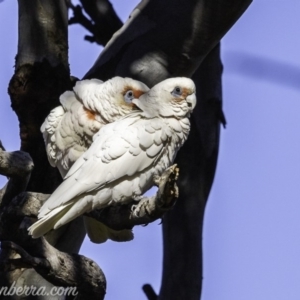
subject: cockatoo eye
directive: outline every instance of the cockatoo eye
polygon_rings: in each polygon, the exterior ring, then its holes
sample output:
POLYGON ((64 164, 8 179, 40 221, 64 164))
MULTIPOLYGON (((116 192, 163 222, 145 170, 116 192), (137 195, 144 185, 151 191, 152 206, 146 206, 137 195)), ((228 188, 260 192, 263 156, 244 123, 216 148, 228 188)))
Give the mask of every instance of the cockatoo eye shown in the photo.
POLYGON ((125 94, 124 97, 124 101, 127 103, 131 103, 134 98, 134 94, 132 90, 128 90, 125 94))
POLYGON ((177 85, 171 93, 173 96, 177 97, 182 95, 182 91, 181 87, 178 86, 177 85))

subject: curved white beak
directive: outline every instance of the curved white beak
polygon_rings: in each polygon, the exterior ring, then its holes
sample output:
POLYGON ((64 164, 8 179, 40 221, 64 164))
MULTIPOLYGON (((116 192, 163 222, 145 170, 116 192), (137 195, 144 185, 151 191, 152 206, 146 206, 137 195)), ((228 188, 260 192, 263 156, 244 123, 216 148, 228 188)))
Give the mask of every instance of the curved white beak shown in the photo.
POLYGON ((192 111, 195 107, 197 102, 195 93, 194 93, 190 95, 186 98, 186 100, 188 104, 188 105, 191 109, 192 111))

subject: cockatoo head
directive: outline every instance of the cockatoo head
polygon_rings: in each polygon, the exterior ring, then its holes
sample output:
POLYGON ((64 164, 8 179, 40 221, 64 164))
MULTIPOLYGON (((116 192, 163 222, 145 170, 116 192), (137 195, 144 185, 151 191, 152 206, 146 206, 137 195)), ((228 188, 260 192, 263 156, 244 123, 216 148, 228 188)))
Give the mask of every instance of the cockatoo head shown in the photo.
POLYGON ((138 99, 133 100, 133 103, 137 105, 139 108, 145 112, 146 116, 151 117, 158 116, 169 117, 173 116, 177 118, 183 118, 187 116, 191 113, 194 108, 196 104, 195 85, 191 79, 183 77, 179 77, 177 78, 173 78, 167 79, 157 84, 151 88, 148 92, 143 95, 138 99))
POLYGON ((79 81, 74 88, 74 91, 79 99, 81 100, 87 109, 100 115, 108 122, 113 122, 118 118, 127 114, 137 107, 132 103, 133 99, 139 98, 142 94, 146 93, 149 89, 144 83, 130 78, 115 77, 104 82, 95 79, 79 81))
POLYGON ((117 108, 121 108, 124 112, 123 115, 127 113, 136 107, 132 102, 133 100, 138 98, 150 89, 143 83, 134 79, 130 78, 115 77, 105 82, 103 88, 108 95, 109 95, 110 101, 112 105, 116 105, 117 108))

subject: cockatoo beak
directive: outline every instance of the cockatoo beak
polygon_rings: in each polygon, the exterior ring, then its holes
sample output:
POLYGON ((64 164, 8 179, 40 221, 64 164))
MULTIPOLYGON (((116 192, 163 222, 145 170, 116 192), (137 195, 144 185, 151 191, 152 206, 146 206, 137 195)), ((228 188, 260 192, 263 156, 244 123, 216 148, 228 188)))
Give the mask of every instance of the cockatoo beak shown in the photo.
POLYGON ((137 111, 135 110, 141 111, 141 110, 136 104, 132 102, 132 110, 137 111))
POLYGON ((136 99, 136 98, 132 100, 132 102, 133 106, 134 106, 139 110, 143 111, 142 107, 142 103, 138 100, 140 99, 136 99))
POLYGON ((194 92, 193 94, 189 95, 186 99, 187 102, 189 107, 191 108, 191 110, 192 112, 195 107, 196 105, 197 100, 196 102, 196 96, 194 92))

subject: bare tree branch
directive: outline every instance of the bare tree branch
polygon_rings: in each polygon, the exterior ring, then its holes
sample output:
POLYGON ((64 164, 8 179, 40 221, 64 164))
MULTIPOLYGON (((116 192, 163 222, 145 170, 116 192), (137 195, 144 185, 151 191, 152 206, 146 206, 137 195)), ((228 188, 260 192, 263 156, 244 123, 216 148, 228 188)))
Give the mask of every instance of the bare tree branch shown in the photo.
POLYGON ((158 298, 158 297, 155 292, 153 288, 150 284, 144 284, 142 288, 148 300, 157 300, 158 298))
POLYGON ((5 151, 5 149, 3 145, 1 139, 0 142, 0 149, 4 151, 5 151))
POLYGON ((117 75, 132 77, 146 83, 149 87, 169 77, 183 76, 190 77, 197 69, 207 54, 218 44, 220 40, 243 13, 250 4, 252 0, 194 0, 190 1, 174 0, 143 0, 131 14, 130 18, 118 32, 111 39, 93 66, 84 77, 87 78, 98 78, 105 80, 117 75))
MULTIPOLYGON (((93 299, 103 299, 105 294, 106 282, 104 275, 100 268, 91 260, 83 256, 75 254, 70 254, 60 251, 49 244, 44 237, 37 239, 33 239, 29 236, 27 231, 29 226, 33 223, 33 218, 35 218, 40 206, 47 199, 46 195, 34 193, 23 193, 14 198, 8 205, 2 208, 0 218, 0 238, 2 247, 0 261, 1 271, 9 275, 12 271, 17 272, 18 278, 21 277, 26 281, 26 285, 43 286, 51 287, 47 282, 57 286, 72 287, 76 287, 79 294, 78 299, 86 299, 90 297, 93 299), (28 268, 32 268, 48 282, 43 281, 34 274, 33 270, 28 268), (21 271, 21 268, 26 268, 21 271)), ((9 285, 9 278, 2 281, 4 286, 9 285)))
MULTIPOLYGON (((178 189, 175 181, 178 179, 178 169, 175 164, 164 172, 158 180, 159 187, 155 196, 149 198, 145 197, 138 202, 134 201, 131 202, 127 205, 119 205, 113 206, 100 210, 95 210, 85 215, 90 216, 116 230, 120 230, 134 227, 135 225, 147 224, 160 218, 169 210, 173 207, 178 196, 178 189)), ((3 228, 11 228, 10 223, 13 217, 22 219, 24 216, 32 218, 36 218, 39 210, 43 203, 48 199, 49 195, 27 192, 19 195, 3 208, 0 224, 3 228)), ((8 240, 12 230, 6 233, 2 232, 1 239, 4 240, 8 240)), ((49 236, 46 237, 49 241, 49 236)))
POLYGON ((83 8, 79 5, 73 6, 75 5, 70 5, 69 7, 71 8, 73 12, 73 16, 69 19, 69 23, 70 25, 75 24, 79 24, 81 25, 91 33, 94 34, 95 32, 95 26, 92 21, 87 18, 83 13, 83 8))
POLYGON ((123 24, 117 15, 113 8, 112 4, 107 0, 81 0, 82 8, 80 5, 74 6, 71 1, 67 2, 69 7, 73 12, 73 17, 70 17, 69 24, 80 24, 90 32, 93 36, 85 36, 85 40, 98 43, 100 45, 106 45, 112 36, 123 24), (88 19, 83 12, 83 8, 88 15, 92 19, 88 19))
POLYGON ((25 152, 20 151, 12 152, 7 152, 3 151, 4 148, 1 143, 0 152, 0 174, 11 178, 8 183, 6 187, 4 195, 0 199, 0 210, 4 206, 8 204, 11 199, 17 195, 25 190, 29 181, 31 173, 34 167, 33 162, 29 154, 25 152))
POLYGON ((39 251, 39 256, 42 252, 42 257, 34 257, 21 247, 13 242, 5 241, 1 241, 1 248, 4 249, 12 250, 19 254, 22 258, 14 259, 10 259, 5 262, 6 271, 10 271, 16 268, 28 266, 34 268, 37 273, 38 273, 49 282, 56 286, 71 287, 76 287, 79 294, 76 299, 104 299, 106 291, 106 280, 104 274, 97 264, 90 259, 78 254, 69 254, 59 251, 48 243, 44 238, 40 238, 38 242, 35 240, 35 247, 39 246, 44 252, 39 251))
POLYGON ((80 0, 85 10, 90 17, 93 21, 95 25, 95 30, 93 38, 98 44, 102 45, 106 45, 114 33, 122 27, 123 23, 117 15, 110 1, 106 0, 80 0))

